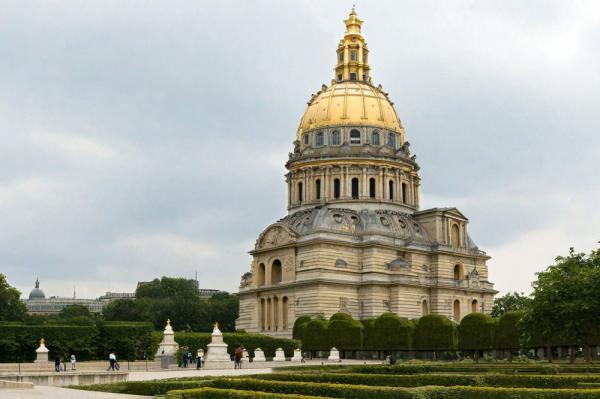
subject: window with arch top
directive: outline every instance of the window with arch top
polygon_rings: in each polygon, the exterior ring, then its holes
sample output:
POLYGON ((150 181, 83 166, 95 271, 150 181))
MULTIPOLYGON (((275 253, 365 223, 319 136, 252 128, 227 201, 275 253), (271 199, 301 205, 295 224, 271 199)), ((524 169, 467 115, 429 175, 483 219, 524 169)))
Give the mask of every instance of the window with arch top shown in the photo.
POLYGON ((303 141, 305 145, 308 145, 309 143, 309 134, 305 134, 303 137, 303 141))
POLYGON ((479 309, 478 308, 478 302, 477 300, 473 300, 471 304, 471 312, 473 313, 477 313, 479 309))
POLYGON ((402 183, 401 186, 402 194, 402 201, 403 203, 407 203, 407 198, 408 194, 407 191, 408 187, 406 183, 402 183))
POLYGON ((360 144, 361 142, 361 135, 359 130, 353 129, 350 133, 350 143, 353 144, 360 144))
POLYGON ((352 196, 353 199, 358 199, 359 197, 359 181, 357 177, 353 178, 351 182, 352 196))
POLYGON ((460 302, 459 300, 455 300, 453 306, 453 312, 454 320, 457 322, 459 322, 461 318, 460 302))
POLYGON ((339 199, 340 197, 340 181, 337 177, 335 180, 334 178, 334 197, 335 199, 339 199))
POLYGON ((456 224, 456 223, 452 225, 451 232, 451 239, 450 239, 452 247, 459 247, 460 245, 460 230, 458 224, 456 224))
POLYGON ((461 280, 465 277, 464 276, 462 265, 458 264, 454 266, 454 280, 461 280))
POLYGON ((271 268, 271 283, 272 285, 280 283, 282 280, 282 265, 280 260, 277 259, 272 263, 271 268))
POLYGON ((340 132, 338 130, 331 132, 331 145, 339 145, 341 142, 340 132))
POLYGON ((392 133, 388 133, 388 140, 387 145, 392 148, 396 148, 396 134, 392 133))
POLYGON ((297 188, 298 186, 298 192, 297 194, 298 202, 302 202, 303 200, 303 183, 301 182, 299 182, 297 188))
POLYGON ((318 132, 315 137, 315 146, 322 146, 323 144, 323 134, 322 132, 318 132))
POLYGON ((375 198, 376 196, 376 181, 374 178, 370 178, 369 183, 369 197, 371 198, 375 198))
POLYGON ((389 196, 389 200, 394 200, 394 183, 391 179, 388 184, 389 188, 388 186, 389 191, 388 196, 389 196))
POLYGON ((371 142, 373 145, 380 145, 380 135, 378 131, 373 131, 372 135, 371 142))
POLYGON ((318 201, 321 197, 321 180, 319 179, 318 178, 315 182, 315 190, 316 198, 318 201))

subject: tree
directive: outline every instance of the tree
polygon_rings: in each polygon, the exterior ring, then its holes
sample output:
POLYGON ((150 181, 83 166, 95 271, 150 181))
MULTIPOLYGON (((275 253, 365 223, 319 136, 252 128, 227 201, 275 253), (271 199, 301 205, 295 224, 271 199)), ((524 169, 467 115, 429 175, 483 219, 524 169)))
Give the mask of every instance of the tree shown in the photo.
POLYGON ((72 323, 76 321, 80 322, 84 320, 88 320, 91 324, 93 321, 93 317, 88 308, 84 306, 76 304, 65 306, 59 313, 59 318, 68 323, 72 323))
POLYGON ((358 321, 353 319, 350 315, 343 313, 336 313, 330 318, 330 322, 328 326, 328 340, 331 345, 342 351, 360 350, 362 347, 364 326, 358 321))
POLYGON ((411 350, 412 345, 412 337, 415 324, 406 318, 402 318, 393 313, 384 313, 375 319, 369 339, 368 347, 374 349, 386 351, 411 350))
POLYGON ((600 319, 597 318, 600 313, 600 250, 593 251, 588 255, 581 253, 576 253, 572 247, 567 257, 558 256, 555 260, 555 264, 550 266, 544 271, 537 274, 537 280, 533 284, 534 292, 526 314, 523 320, 523 326, 529 347, 542 346, 547 348, 548 360, 552 360, 551 347, 556 345, 570 346, 572 355, 575 347, 584 347, 586 360, 590 360, 590 346, 595 346, 599 344, 600 319))
POLYGON ((4 275, 0 273, 0 321, 18 321, 23 320, 27 312, 27 309, 25 305, 20 299, 21 293, 15 287, 10 286, 4 275))
POLYGON ((512 355, 514 351, 520 348, 521 338, 523 331, 522 332, 521 322, 525 313, 521 311, 510 311, 501 316, 496 324, 494 336, 494 347, 499 350, 508 351, 508 357, 509 361, 512 361, 512 355))
POLYGON ((484 350, 488 350, 492 348, 495 323, 495 319, 483 313, 470 313, 462 319, 458 328, 459 338, 459 349, 472 352, 475 360, 477 363, 479 356, 479 351, 484 350))
POLYGON ((514 292, 510 293, 510 292, 502 296, 495 298, 491 313, 491 317, 500 317, 507 312, 512 311, 525 311, 532 299, 522 293, 514 292))
POLYGON ((163 298, 199 298, 199 293, 196 279, 195 280, 180 278, 163 277, 160 279, 154 279, 153 281, 145 283, 140 283, 137 288, 135 294, 137 299, 144 298, 162 299, 163 298))
POLYGON ((295 321, 293 327, 293 339, 297 339, 298 340, 303 341, 303 336, 306 326, 311 319, 309 316, 299 316, 295 321))
POLYGON ((438 351, 456 351, 458 338, 457 333, 457 325, 446 317, 440 315, 430 314, 419 319, 416 326, 414 334, 414 349, 421 350, 432 351, 436 360, 438 351))

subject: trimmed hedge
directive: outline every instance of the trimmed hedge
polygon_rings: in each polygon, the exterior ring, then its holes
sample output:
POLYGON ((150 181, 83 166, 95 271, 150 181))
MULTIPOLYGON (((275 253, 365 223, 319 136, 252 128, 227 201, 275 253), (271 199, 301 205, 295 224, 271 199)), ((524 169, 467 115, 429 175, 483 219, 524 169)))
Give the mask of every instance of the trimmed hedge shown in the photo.
POLYGON ((506 350, 517 349, 520 347, 521 339, 523 332, 520 323, 524 316, 524 312, 518 311, 511 311, 513 312, 508 312, 501 316, 495 328, 494 339, 494 347, 497 349, 506 350))
POLYGON ((493 344, 493 335, 496 322, 491 316, 481 313, 472 313, 467 315, 462 319, 458 328, 458 337, 459 349, 469 351, 488 350, 492 348, 493 344))
MULTIPOLYGON (((429 364, 401 364, 392 366, 388 365, 352 366, 339 366, 335 371, 368 374, 408 374, 439 373, 491 373, 514 374, 518 373, 523 374, 553 374, 596 373, 600 373, 600 366, 571 365, 567 364, 558 365, 540 364, 500 363, 484 364, 439 363, 438 364, 433 363, 429 364)), ((328 370, 322 366, 310 367, 314 372, 318 368, 321 370, 328 370)))
POLYGON ((293 339, 296 339, 302 341, 303 339, 304 334, 306 326, 310 321, 312 319, 308 316, 300 316, 295 320, 293 328, 293 339))
POLYGON ((457 325, 444 316, 431 314, 419 319, 414 332, 414 348, 419 350, 440 351, 447 351, 456 350, 458 338, 457 329, 457 325))
POLYGON ((402 318, 393 313, 384 313, 374 320, 372 331, 369 336, 369 341, 366 345, 369 349, 380 350, 410 350, 412 346, 412 338, 415 327, 414 323, 406 318, 402 318))
POLYGON ((158 346, 154 347, 154 342, 152 334, 154 330, 151 322, 123 322, 115 321, 113 322, 104 322, 98 323, 99 335, 98 347, 99 351, 99 358, 103 359, 107 359, 110 352, 114 350, 119 359, 124 359, 139 360, 144 359, 144 355, 152 359, 157 350, 158 346))
POLYGON ((338 313, 331 316, 327 331, 328 341, 331 346, 343 351, 352 350, 360 350, 363 345, 363 335, 364 327, 360 322, 355 320, 349 315, 342 313, 338 313))
MULTIPOLYGON (((254 356, 254 350, 260 347, 264 352, 266 357, 274 357, 277 348, 282 348, 287 357, 292 357, 294 350, 299 347, 299 342, 295 340, 271 337, 266 335, 245 333, 223 333, 223 341, 228 344, 228 353, 232 356, 236 345, 243 345, 248 351, 250 356, 254 356)), ((207 346, 211 341, 211 333, 195 333, 175 332, 175 341, 182 347, 187 347, 194 353, 201 348, 206 350, 207 346)))
POLYGON ((262 380, 293 381, 340 384, 353 384, 373 386, 408 387, 433 386, 481 386, 515 388, 519 387, 526 388, 578 388, 581 384, 600 383, 600 376, 579 376, 513 375, 491 374, 475 375, 443 374, 397 375, 381 374, 333 373, 313 374, 291 373, 281 374, 271 374, 257 375, 253 377, 262 380))
POLYGON ((165 397, 167 399, 325 399, 327 398, 313 396, 289 395, 276 394, 261 392, 253 392, 229 389, 207 388, 200 388, 202 389, 182 390, 177 390, 169 392, 165 397))
POLYGON ((35 350, 39 347, 40 339, 44 338, 47 346, 50 351, 49 355, 51 359, 57 356, 66 356, 73 352, 77 355, 78 360, 89 360, 97 358, 98 354, 97 342, 100 342, 99 332, 96 326, 66 325, 30 325, 14 322, 2 322, 0 328, 0 362, 13 362, 22 361, 27 362, 35 360, 35 350))
POLYGON ((248 378, 244 379, 217 379, 212 382, 212 387, 228 389, 258 391, 285 394, 296 394, 312 396, 321 396, 352 399, 484 399, 600 399, 600 389, 588 389, 584 390, 566 389, 501 388, 456 386, 452 387, 431 387, 409 388, 338 384, 330 384, 310 382, 295 382, 267 381, 248 378))
POLYGON ((91 391, 108 392, 113 393, 148 396, 162 395, 170 391, 178 389, 185 389, 198 388, 210 385, 212 380, 199 378, 192 380, 169 380, 137 381, 121 382, 109 384, 98 384, 83 386, 72 386, 69 388, 91 391))
POLYGON ((316 319, 310 321, 306 326, 304 332, 304 339, 302 342, 302 350, 325 351, 330 350, 332 346, 328 340, 328 331, 329 321, 325 320, 316 319))

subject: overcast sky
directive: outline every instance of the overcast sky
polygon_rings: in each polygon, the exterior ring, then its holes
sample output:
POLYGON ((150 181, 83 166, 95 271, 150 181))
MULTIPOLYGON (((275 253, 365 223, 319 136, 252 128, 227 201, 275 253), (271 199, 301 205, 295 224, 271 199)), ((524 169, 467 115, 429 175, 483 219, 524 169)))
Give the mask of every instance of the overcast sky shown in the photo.
MULTIPOLYGON (((38 276, 47 295, 71 295, 75 284, 79 297, 95 297, 107 291, 133 291, 137 282, 163 275, 193 277, 197 270, 201 287, 236 291, 240 275, 249 270, 249 251, 261 230, 286 214, 285 162, 309 96, 332 79, 335 53, 352 1, 43 1, 0 1, 0 271, 26 295, 38 276)), ((596 247, 600 236, 600 4, 596 1, 356 1, 369 49, 373 80, 390 93, 421 167, 423 207, 456 206, 470 219, 470 235, 490 256, 490 277, 500 291, 528 291, 535 274, 573 246, 584 252, 596 247)))

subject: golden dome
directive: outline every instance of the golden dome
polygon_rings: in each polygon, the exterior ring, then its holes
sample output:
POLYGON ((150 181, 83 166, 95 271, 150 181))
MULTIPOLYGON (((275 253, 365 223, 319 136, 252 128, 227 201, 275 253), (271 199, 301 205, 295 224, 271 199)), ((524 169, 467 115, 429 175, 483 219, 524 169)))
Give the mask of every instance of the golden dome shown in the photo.
POLYGON ((368 48, 361 31, 362 21, 358 18, 354 7, 345 22, 346 26, 346 31, 336 50, 336 61, 334 79, 330 88, 323 84, 321 91, 313 95, 301 120, 296 139, 300 140, 303 133, 310 130, 331 126, 371 126, 390 130, 399 133, 403 143, 405 138, 403 128, 394 108, 387 95, 380 86, 374 87, 371 83, 368 48))
POLYGON ((402 141, 404 141, 404 131, 392 103, 381 89, 359 81, 344 81, 333 83, 331 87, 323 86, 322 90, 313 96, 301 120, 296 139, 300 140, 303 133, 310 130, 331 126, 372 126, 386 129, 400 133, 402 141))

